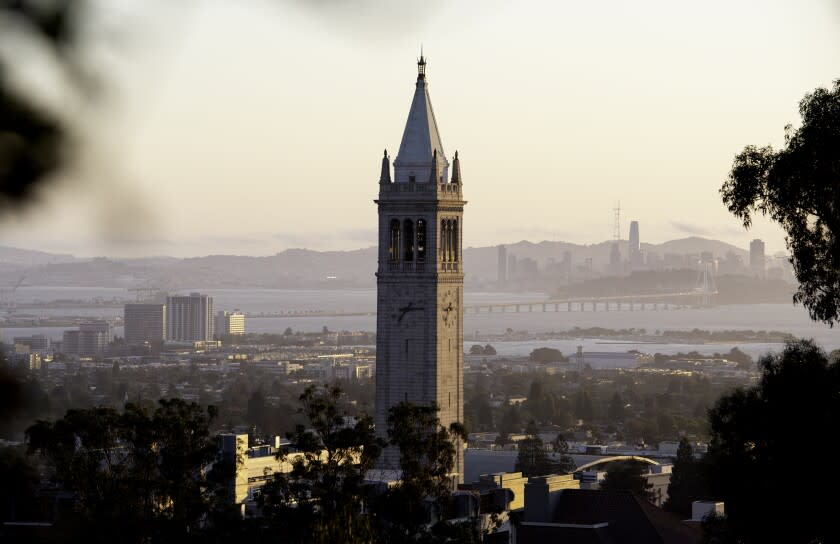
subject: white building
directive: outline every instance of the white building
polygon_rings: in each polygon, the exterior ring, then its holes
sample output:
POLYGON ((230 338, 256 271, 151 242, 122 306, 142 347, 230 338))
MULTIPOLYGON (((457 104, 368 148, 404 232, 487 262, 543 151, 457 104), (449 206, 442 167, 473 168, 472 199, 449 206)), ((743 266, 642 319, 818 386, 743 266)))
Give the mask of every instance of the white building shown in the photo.
POLYGON ((216 316, 215 332, 217 336, 228 335, 245 335, 245 316, 241 311, 237 310, 230 312, 220 310, 216 316))

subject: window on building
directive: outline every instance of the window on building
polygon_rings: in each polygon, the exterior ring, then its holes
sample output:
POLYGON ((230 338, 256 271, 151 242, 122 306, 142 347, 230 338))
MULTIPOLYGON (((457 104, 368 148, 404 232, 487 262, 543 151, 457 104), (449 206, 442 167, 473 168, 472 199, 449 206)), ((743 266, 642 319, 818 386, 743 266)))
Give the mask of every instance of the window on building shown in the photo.
POLYGON ((406 219, 404 222, 403 236, 404 242, 404 261, 410 262, 414 260, 414 229, 412 220, 406 219))
POLYGON ((424 262, 426 255, 426 221, 423 219, 418 219, 416 226, 417 255, 417 262, 424 262))
POLYGON ((458 239, 458 222, 455 218, 452 222, 452 261, 456 262, 459 260, 458 253, 458 248, 459 244, 458 239))
POLYGON ((400 244, 400 221, 397 219, 392 219, 390 223, 389 248, 389 261, 396 262, 399 260, 400 244))

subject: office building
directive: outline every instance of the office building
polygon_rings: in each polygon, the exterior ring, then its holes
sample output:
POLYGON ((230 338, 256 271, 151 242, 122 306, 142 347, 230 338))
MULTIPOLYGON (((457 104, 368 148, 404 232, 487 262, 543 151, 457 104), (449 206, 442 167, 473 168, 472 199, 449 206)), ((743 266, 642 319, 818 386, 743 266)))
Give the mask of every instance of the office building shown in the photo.
POLYGON ((132 303, 124 305, 124 322, 125 328, 124 335, 126 344, 131 345, 161 345, 166 339, 167 325, 166 316, 166 305, 154 303, 132 303))
POLYGON ((245 316, 241 311, 237 310, 230 312, 220 310, 216 316, 216 321, 215 330, 218 337, 225 335, 245 335, 245 316))
POLYGON ((504 288, 507 282, 507 248, 503 245, 498 245, 498 257, 497 272, 498 288, 504 288))
POLYGON ((167 296, 166 307, 167 341, 186 342, 206 341, 213 340, 215 327, 215 318, 213 298, 199 293, 192 293, 188 295, 167 296))
POLYGON ((97 320, 79 324, 79 330, 69 330, 63 332, 62 352, 68 355, 73 355, 85 357, 99 356, 103 354, 111 340, 111 327, 109 322, 102 320, 97 320))
POLYGON ((49 352, 51 347, 51 342, 49 337, 39 334, 25 337, 14 337, 13 342, 15 347, 22 346, 28 349, 28 352, 33 353, 45 354, 49 352))
POLYGON ((639 226, 638 221, 631 221, 629 235, 629 245, 628 256, 632 271, 643 267, 643 258, 640 245, 639 226))

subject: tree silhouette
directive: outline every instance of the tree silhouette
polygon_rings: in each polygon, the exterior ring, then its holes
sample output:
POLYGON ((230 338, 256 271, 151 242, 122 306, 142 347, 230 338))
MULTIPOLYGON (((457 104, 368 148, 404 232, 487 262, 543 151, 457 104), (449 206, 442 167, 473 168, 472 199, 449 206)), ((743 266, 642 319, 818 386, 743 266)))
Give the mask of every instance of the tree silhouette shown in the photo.
POLYGON ((670 482, 668 488, 668 498, 663 507, 667 510, 679 514, 684 518, 690 517, 692 513, 692 502, 701 499, 705 496, 705 486, 700 470, 700 462, 695 459, 693 449, 689 441, 684 436, 680 441, 674 462, 670 482))
POLYGON ((549 474, 552 470, 552 466, 545 449, 543 442, 539 436, 535 422, 531 420, 526 428, 527 437, 519 442, 518 447, 518 453, 514 470, 522 472, 524 476, 533 476, 549 474))
POLYGON ((786 126, 785 146, 777 151, 770 147, 748 146, 736 157, 728 179, 721 188, 722 200, 728 208, 748 229, 756 213, 768 216, 785 230, 787 247, 791 252, 791 260, 799 284, 793 300, 807 308, 812 319, 834 324, 840 320, 840 79, 829 89, 818 88, 803 98, 798 108, 803 122, 797 130, 786 126))
POLYGON ((840 474, 833 470, 822 471, 819 478, 791 478, 791 471, 802 461, 803 437, 818 437, 820 451, 838 451, 840 439, 832 430, 840 426, 840 365, 829 360, 825 353, 811 341, 799 341, 788 345, 782 353, 765 356, 758 362, 762 372, 759 384, 747 389, 739 389, 719 399, 709 414, 711 440, 709 451, 704 459, 704 478, 710 486, 710 496, 726 503, 726 524, 729 535, 740 542, 830 542, 840 540, 840 530, 834 522, 834 502, 824 498, 823 490, 840 487, 840 474))

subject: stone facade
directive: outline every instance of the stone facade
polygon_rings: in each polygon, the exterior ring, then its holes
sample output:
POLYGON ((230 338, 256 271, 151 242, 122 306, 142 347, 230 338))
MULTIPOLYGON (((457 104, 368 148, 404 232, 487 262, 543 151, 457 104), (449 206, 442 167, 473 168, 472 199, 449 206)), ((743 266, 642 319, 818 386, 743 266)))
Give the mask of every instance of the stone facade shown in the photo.
MULTIPOLYGON (((377 315, 376 418, 377 434, 386 439, 388 409, 405 400, 420 405, 438 404, 441 425, 463 421, 463 312, 462 221, 465 202, 462 198, 459 160, 456 152, 451 167, 443 151, 428 93, 424 63, 421 56, 415 93, 399 153, 394 163, 394 177, 391 181, 389 156, 383 157, 378 204, 379 232, 377 315)), ((381 469, 399 469, 398 451, 387 449, 382 458, 381 469)), ((463 482, 463 444, 457 444, 457 481, 463 482)))

